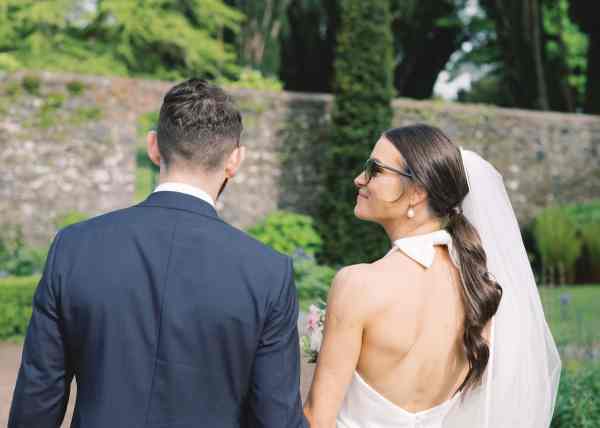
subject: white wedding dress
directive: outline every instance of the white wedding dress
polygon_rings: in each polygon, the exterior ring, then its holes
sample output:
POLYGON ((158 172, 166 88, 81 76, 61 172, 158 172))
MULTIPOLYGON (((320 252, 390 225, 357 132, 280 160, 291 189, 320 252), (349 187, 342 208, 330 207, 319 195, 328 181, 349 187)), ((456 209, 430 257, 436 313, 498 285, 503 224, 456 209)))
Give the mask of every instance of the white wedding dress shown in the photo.
MULTIPOLYGON (((414 413, 405 410, 388 400, 374 389, 355 371, 337 419, 337 428, 442 428, 442 423, 449 410, 459 399, 460 393, 445 402, 426 410, 414 413)), ((409 237, 397 240, 388 254, 398 249, 428 269, 433 264, 435 253, 434 245, 447 245, 454 264, 458 266, 457 257, 454 251, 450 234, 444 230, 439 230, 431 233, 409 237)))

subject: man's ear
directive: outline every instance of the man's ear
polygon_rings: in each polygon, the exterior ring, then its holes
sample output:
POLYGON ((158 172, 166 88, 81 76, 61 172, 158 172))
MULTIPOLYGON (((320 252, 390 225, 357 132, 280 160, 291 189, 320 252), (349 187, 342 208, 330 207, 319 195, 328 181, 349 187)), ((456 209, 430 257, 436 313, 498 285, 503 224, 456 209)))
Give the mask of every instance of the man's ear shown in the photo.
POLYGON ((160 167, 161 157, 158 144, 157 135, 156 131, 150 131, 147 135, 147 153, 149 158, 156 166, 160 167))
POLYGON ((238 171, 245 158, 246 152, 246 148, 243 146, 239 146, 233 150, 233 151, 228 157, 226 161, 225 168, 226 177, 230 178, 234 177, 238 171))

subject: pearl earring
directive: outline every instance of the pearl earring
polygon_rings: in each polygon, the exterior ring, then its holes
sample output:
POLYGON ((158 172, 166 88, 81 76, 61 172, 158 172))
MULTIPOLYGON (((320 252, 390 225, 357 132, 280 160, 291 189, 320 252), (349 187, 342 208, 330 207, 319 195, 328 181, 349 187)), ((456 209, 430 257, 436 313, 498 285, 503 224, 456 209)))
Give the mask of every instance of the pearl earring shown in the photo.
POLYGON ((415 216, 415 212, 413 208, 411 207, 410 207, 407 212, 407 217, 409 218, 413 218, 415 216))

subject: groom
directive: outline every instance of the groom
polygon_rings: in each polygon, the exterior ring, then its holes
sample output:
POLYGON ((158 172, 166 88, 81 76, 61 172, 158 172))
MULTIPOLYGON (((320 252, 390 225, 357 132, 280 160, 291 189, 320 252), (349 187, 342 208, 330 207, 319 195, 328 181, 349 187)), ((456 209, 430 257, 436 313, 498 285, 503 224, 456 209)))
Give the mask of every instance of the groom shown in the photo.
POLYGON ((299 386, 299 343, 296 325, 298 308, 291 260, 256 241, 220 220, 213 205, 229 179, 236 174, 245 154, 239 143, 242 126, 241 115, 224 91, 196 78, 173 87, 163 99, 157 132, 148 134, 148 157, 160 167, 160 185, 143 203, 60 230, 51 246, 45 270, 34 297, 33 312, 26 339, 9 420, 9 428, 58 428, 63 420, 73 376, 77 383, 77 397, 72 427, 92 428, 307 427, 302 412, 299 386))

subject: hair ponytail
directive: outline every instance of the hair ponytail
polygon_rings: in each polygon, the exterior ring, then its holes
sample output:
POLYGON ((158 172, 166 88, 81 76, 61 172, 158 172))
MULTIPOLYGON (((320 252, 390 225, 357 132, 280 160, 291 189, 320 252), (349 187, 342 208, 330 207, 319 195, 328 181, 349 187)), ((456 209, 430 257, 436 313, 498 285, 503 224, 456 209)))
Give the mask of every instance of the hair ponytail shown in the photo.
POLYGON ((489 359, 490 352, 488 343, 483 336, 483 329, 497 311, 502 295, 502 288, 489 273, 487 269, 487 258, 478 233, 465 216, 460 211, 450 213, 447 229, 453 238, 454 247, 459 255, 462 287, 462 298, 465 312, 463 342, 463 348, 469 364, 469 371, 459 390, 467 390, 480 383, 489 359))

